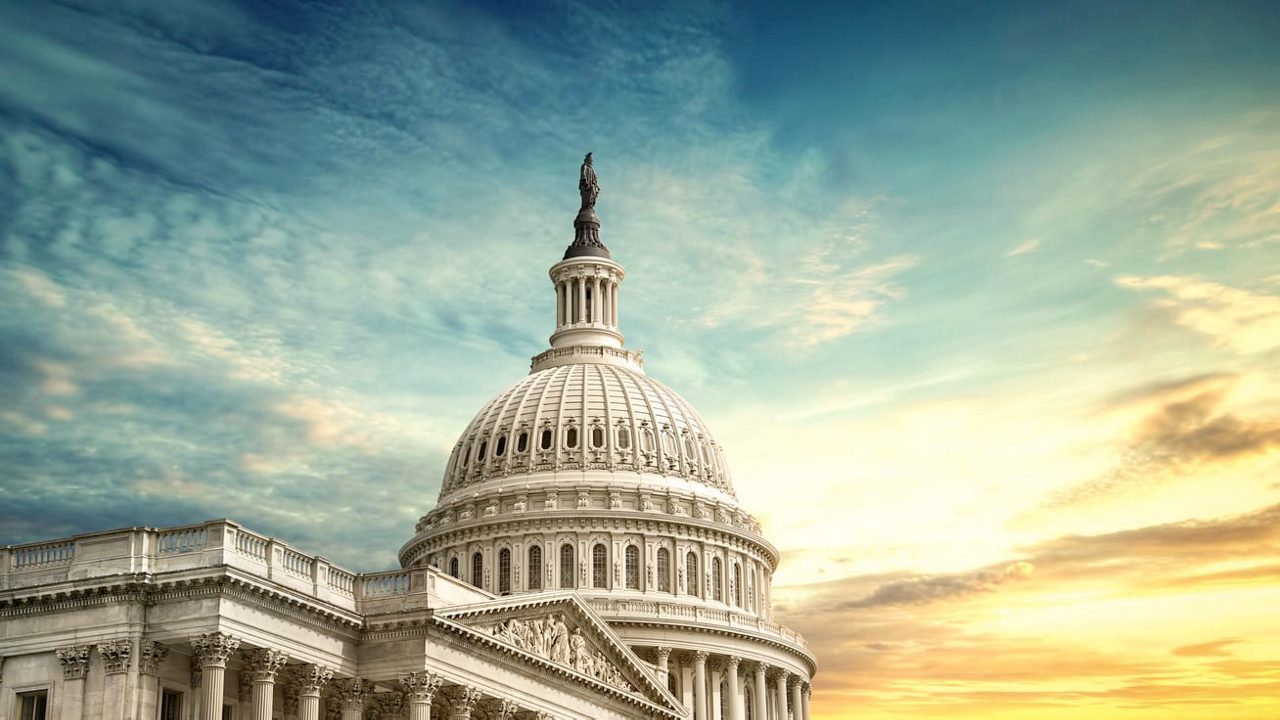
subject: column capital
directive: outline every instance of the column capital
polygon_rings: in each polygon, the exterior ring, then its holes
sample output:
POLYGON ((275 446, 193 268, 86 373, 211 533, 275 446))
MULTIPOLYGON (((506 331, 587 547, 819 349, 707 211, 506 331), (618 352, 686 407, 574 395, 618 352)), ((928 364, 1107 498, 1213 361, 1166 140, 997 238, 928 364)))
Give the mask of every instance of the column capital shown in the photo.
POLYGON ((239 648, 241 641, 233 636, 219 632, 211 632, 192 637, 190 641, 198 660, 198 664, 202 667, 214 666, 219 667, 225 667, 228 659, 239 648))
POLYGON ((742 660, 741 656, 731 655, 725 659, 725 664, 729 670, 736 672, 741 664, 742 660))
POLYGON ((133 646, 131 639, 117 639, 98 644, 97 649, 104 661, 104 670, 106 674, 116 674, 128 672, 133 646))
POLYGON ((393 690, 388 692, 370 693, 367 698, 369 704, 378 717, 385 718, 401 717, 405 708, 406 700, 405 693, 393 690))
POLYGON ((254 682, 274 682, 278 673, 289 660, 289 655, 282 651, 269 648, 253 648, 242 651, 242 656, 246 665, 246 669, 254 682))
POLYGON ((478 688, 466 685, 454 685, 445 688, 444 692, 449 701, 451 715, 456 718, 470 718, 471 713, 480 699, 482 694, 478 688))
POLYGON ((359 711, 363 710, 365 701, 373 689, 373 684, 361 678, 343 678, 333 681, 334 686, 344 709, 359 711))
POLYGON ((484 717, 488 720, 512 720, 519 709, 519 705, 513 701, 505 699, 492 698, 488 698, 481 701, 478 706, 484 709, 484 717))
POLYGON ((62 666, 64 680, 84 679, 87 673, 91 649, 91 645, 74 645, 56 649, 56 655, 62 666))
POLYGON ((700 664, 704 664, 709 656, 709 652, 700 650, 693 653, 693 657, 695 661, 700 664))
POLYGON ((765 675, 769 674, 772 668, 769 664, 762 661, 756 661, 752 663, 752 670, 758 674, 765 675))
POLYGON ((812 694, 812 686, 810 682, 804 682, 802 686, 802 692, 805 697, 810 698, 812 694))
POLYGON ((168 654, 169 648, 161 642, 150 640, 142 640, 140 648, 139 663, 140 672, 145 675, 158 676, 160 666, 168 654))
POLYGON ((426 671, 415 671, 400 676, 399 681, 406 691, 410 702, 415 703, 431 703, 433 697, 440 688, 443 682, 443 676, 426 671))
POLYGON ((788 676, 788 681, 790 687, 802 689, 806 683, 803 678, 797 675, 792 674, 788 676))
POLYGON ((335 669, 321 665, 313 664, 303 664, 296 667, 292 674, 293 680, 297 686, 299 694, 319 694, 322 688, 331 680, 335 669))
POLYGON ((661 661, 669 660, 672 650, 671 648, 663 646, 659 646, 655 648, 658 659, 661 661))

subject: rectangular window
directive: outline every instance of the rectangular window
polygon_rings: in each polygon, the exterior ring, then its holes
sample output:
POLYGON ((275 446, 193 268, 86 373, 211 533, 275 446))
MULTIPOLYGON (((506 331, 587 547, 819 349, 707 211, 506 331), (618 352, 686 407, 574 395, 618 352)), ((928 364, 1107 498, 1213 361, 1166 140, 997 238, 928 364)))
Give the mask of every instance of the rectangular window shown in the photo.
POLYGON ((47 720, 48 690, 39 690, 17 694, 17 703, 19 711, 19 720, 47 720))
POLYGON ((160 720, 181 720, 182 716, 183 697, 183 693, 167 688, 162 691, 160 710, 160 720))
POLYGON ((234 716, 233 707, 228 704, 224 704, 222 710, 221 716, 222 720, 234 720, 234 716))

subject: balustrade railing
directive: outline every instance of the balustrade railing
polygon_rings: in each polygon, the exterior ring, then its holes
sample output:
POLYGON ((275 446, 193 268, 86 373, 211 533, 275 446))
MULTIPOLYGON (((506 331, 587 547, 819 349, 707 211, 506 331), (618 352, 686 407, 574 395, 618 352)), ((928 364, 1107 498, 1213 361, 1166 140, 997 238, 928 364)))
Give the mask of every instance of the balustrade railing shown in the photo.
POLYGON ((235 547, 238 552, 248 557, 266 562, 268 540, 243 529, 234 530, 235 536, 235 547))
POLYGON ((592 609, 606 616, 621 615, 708 622, 746 629, 777 637, 804 648, 808 646, 802 635, 788 628, 774 624, 765 619, 735 611, 683 603, 660 602, 605 598, 592 598, 587 601, 592 609))
POLYGON ((364 598, 387 595, 404 594, 409 592, 410 586, 410 577, 408 571, 393 571, 381 573, 362 575, 361 593, 364 598))
POLYGON ((13 549, 12 559, 14 570, 20 570, 53 566, 71 563, 75 557, 75 542, 69 540, 49 542, 33 545, 21 546, 13 549))
POLYGON ((158 531, 156 546, 158 554, 184 553, 204 549, 207 537, 207 532, 204 526, 167 529, 158 531))
POLYGON ((285 570, 300 576, 309 578, 312 575, 315 561, 314 559, 288 547, 284 547, 282 555, 282 563, 285 570))
POLYGON ((330 565, 327 575, 327 585, 330 589, 347 596, 354 596, 356 578, 355 574, 330 565))

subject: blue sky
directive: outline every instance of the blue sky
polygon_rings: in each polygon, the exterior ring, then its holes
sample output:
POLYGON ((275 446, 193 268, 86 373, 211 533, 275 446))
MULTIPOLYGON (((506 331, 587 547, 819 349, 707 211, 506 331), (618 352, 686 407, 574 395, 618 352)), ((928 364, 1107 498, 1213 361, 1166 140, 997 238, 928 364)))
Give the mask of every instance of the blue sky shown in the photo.
MULTIPOLYGON (((446 454, 475 409, 523 374, 550 332, 554 296, 545 272, 572 238, 578 162, 593 150, 601 184, 602 237, 627 270, 620 325, 651 371, 698 407, 727 449, 741 495, 786 555, 779 600, 801 617, 843 581, 877 599, 876 583, 911 577, 978 577, 1067 537, 1101 537, 1174 523, 1248 517, 1279 502, 1280 288, 1280 12, 1268 2, 655 4, 242 3, 176 2, 0 2, 0 537, 14 543, 113 526, 172 524, 226 516, 358 569, 384 568, 435 499, 446 454)), ((831 641, 853 667, 878 667, 852 634, 831 641)))

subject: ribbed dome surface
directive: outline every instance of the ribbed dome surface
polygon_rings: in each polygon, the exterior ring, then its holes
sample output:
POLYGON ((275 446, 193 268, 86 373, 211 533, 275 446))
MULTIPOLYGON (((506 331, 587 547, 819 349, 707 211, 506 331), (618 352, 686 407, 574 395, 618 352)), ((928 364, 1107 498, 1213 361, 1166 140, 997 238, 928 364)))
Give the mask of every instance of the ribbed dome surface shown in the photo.
POLYGON ((704 422, 687 402, 664 385, 635 370, 604 363, 575 363, 546 369, 529 375, 487 403, 462 434, 446 468, 440 499, 488 479, 538 472, 581 470, 604 470, 684 478, 734 495, 723 453, 704 422))

